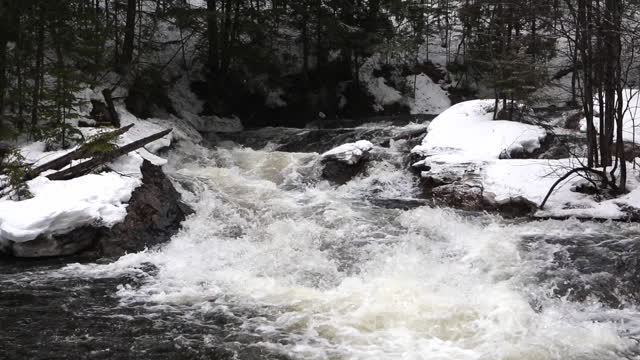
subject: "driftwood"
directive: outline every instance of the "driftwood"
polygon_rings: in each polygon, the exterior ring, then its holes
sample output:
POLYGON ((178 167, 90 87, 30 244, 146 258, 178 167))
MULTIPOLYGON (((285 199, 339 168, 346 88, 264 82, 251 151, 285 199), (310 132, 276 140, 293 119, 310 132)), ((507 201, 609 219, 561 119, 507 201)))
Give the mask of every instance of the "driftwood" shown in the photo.
POLYGON ((173 129, 168 129, 125 145, 103 153, 79 164, 47 176, 51 180, 69 180, 84 175, 97 168, 121 156, 138 149, 153 141, 160 139, 170 133, 173 129))
MULTIPOLYGON (((88 157, 86 147, 80 145, 77 149, 65 155, 43 164, 38 166, 27 173, 25 180, 26 181, 30 180, 38 176, 43 172, 50 170, 58 170, 68 165, 73 161, 83 158, 88 157)), ((103 135, 112 136, 118 136, 123 134, 133 127, 133 123, 114 131, 106 133, 103 135)))

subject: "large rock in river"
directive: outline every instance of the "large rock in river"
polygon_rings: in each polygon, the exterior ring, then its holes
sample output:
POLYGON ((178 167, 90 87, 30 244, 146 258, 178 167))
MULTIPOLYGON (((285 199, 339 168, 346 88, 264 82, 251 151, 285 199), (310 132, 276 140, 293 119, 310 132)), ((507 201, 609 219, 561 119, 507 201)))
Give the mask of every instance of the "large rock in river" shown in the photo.
POLYGON ((371 142, 364 140, 360 140, 356 142, 344 144, 326 152, 321 155, 321 162, 323 167, 322 172, 322 177, 334 183, 342 185, 350 180, 364 171, 366 162, 373 147, 371 142))
POLYGON ((181 222, 193 211, 181 202, 180 195, 160 167, 156 166, 145 160, 142 165, 142 185, 134 191, 127 207, 127 215, 124 220, 111 228, 86 226, 72 230, 68 233, 52 236, 42 236, 30 241, 12 244, 9 250, 10 254, 16 257, 31 258, 65 256, 82 253, 88 257, 94 258, 102 256, 113 257, 120 256, 128 252, 135 252, 167 241, 179 230, 181 222))

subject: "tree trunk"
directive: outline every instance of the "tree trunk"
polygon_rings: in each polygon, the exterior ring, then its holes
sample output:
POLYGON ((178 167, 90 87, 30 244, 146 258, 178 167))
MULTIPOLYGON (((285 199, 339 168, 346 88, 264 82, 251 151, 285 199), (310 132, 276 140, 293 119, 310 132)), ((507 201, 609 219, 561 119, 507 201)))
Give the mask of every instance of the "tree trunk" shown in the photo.
POLYGON ((41 91, 43 75, 44 48, 45 33, 44 28, 43 10, 41 6, 39 10, 40 14, 40 20, 37 27, 36 62, 34 72, 34 82, 32 94, 31 123, 31 134, 33 135, 37 127, 39 112, 39 106, 41 98, 41 91))
MULTIPOLYGON (((0 25, 0 127, 2 124, 2 116, 4 109, 5 105, 5 90, 7 87, 7 80, 6 73, 7 61, 6 50, 8 41, 5 29, 2 29, 2 25, 0 25)), ((0 22, 4 22, 2 18, 0 18, 0 22)))
POLYGON ((137 0, 127 0, 127 5, 126 20, 124 34, 124 41, 122 47, 122 53, 118 70, 121 74, 127 72, 128 68, 132 61, 133 57, 135 30, 137 6, 137 0))
POLYGON ((212 88, 219 71, 219 59, 218 36, 218 27, 217 0, 207 0, 207 27, 208 49, 208 56, 209 78, 210 88, 212 88))

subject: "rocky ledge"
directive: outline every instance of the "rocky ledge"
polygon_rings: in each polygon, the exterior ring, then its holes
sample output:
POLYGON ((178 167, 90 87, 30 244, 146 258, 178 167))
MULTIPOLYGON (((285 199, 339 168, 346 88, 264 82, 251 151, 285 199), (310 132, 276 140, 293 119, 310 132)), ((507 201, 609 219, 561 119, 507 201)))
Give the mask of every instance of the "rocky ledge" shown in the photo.
POLYGON ((36 258, 66 256, 78 254, 88 258, 109 257, 117 257, 129 252, 136 252, 168 241, 179 229, 181 222, 193 211, 181 201, 180 195, 160 167, 156 166, 145 160, 141 166, 142 178, 142 184, 133 192, 127 208, 127 215, 124 220, 111 228, 87 226, 75 229, 67 233, 53 236, 42 236, 31 241, 19 243, 12 243, 6 251, 12 256, 20 258, 36 258))

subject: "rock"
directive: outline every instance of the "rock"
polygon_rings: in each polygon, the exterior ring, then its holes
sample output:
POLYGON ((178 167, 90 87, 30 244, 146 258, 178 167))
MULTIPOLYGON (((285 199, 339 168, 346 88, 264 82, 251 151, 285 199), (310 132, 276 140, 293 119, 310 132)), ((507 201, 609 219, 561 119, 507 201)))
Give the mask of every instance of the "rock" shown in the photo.
POLYGON ((42 236, 30 241, 12 244, 10 252, 14 257, 25 258, 36 258, 62 256, 67 256, 75 254, 88 249, 93 245, 96 237, 102 228, 83 227, 74 230, 67 234, 55 236, 42 236))
POLYGON ((365 168, 365 164, 368 159, 373 146, 371 142, 364 140, 360 140, 353 143, 349 143, 341 145, 324 153, 321 155, 323 168, 322 173, 322 177, 330 181, 341 185, 347 182, 357 175, 363 172, 365 168))
POLYGON ((521 196, 518 196, 498 201, 491 201, 492 197, 485 192, 484 197, 485 210, 490 211, 497 212, 504 217, 510 218, 528 216, 536 212, 538 208, 537 204, 521 196))
POLYGON ((409 210, 420 207, 428 205, 428 203, 426 200, 410 199, 378 199, 374 198, 369 200, 371 204, 380 207, 388 209, 396 209, 409 210))
POLYGON ((459 163, 455 164, 447 163, 429 162, 427 158, 421 165, 430 169, 421 173, 421 183, 424 195, 438 205, 451 207, 467 211, 483 211, 496 212, 505 217, 517 217, 530 215, 537 210, 537 205, 525 198, 520 196, 502 200, 497 202, 493 194, 484 192, 483 180, 481 175, 483 164, 479 162, 459 163))
POLYGON ((580 128, 580 120, 584 118, 584 113, 581 109, 576 109, 576 110, 563 114, 565 118, 564 127, 567 129, 575 130, 579 130, 580 128))
POLYGON ((91 100, 92 108, 90 115, 91 119, 95 120, 96 123, 101 124, 112 124, 118 122, 118 120, 114 119, 107 106, 104 102, 97 100, 93 99, 91 100))
POLYGON ((68 233, 49 237, 42 236, 32 241, 12 244, 8 252, 15 257, 30 258, 65 256, 81 253, 87 257, 94 258, 102 256, 113 257, 121 256, 128 252, 136 252, 168 241, 178 230, 182 221, 194 211, 180 201, 180 195, 173 186, 160 167, 156 166, 145 160, 142 165, 143 184, 134 191, 127 207, 127 215, 124 220, 111 228, 101 227, 84 227, 72 230, 68 233))
POLYGON ((581 156, 586 153, 586 137, 584 134, 576 133, 569 133, 567 134, 548 134, 546 141, 541 144, 541 148, 536 152, 537 156, 535 157, 542 159, 558 159, 569 158, 575 156, 581 156))
POLYGON ((143 184, 133 192, 124 221, 114 226, 105 233, 98 243, 100 253, 105 256, 120 256, 127 252, 135 252, 168 241, 178 230, 182 221, 194 211, 180 201, 180 195, 160 167, 156 166, 145 160, 142 165, 143 184))
POLYGON ((483 195, 483 189, 481 186, 472 184, 457 183, 455 184, 449 184, 436 187, 432 191, 433 202, 437 205, 451 207, 468 211, 480 211, 484 210, 483 195))
POLYGON ((336 184, 341 185, 345 184, 356 176, 364 172, 366 166, 365 166, 368 156, 361 158, 356 164, 352 164, 334 159, 328 159, 322 160, 323 169, 322 170, 322 177, 327 180, 336 184))
POLYGON ((481 181, 479 177, 481 168, 481 165, 477 163, 470 163, 448 164, 433 162, 429 162, 425 160, 420 167, 428 168, 428 171, 421 172, 421 183, 424 190, 428 191, 431 189, 444 185, 452 184, 456 182, 472 183, 478 185, 479 185, 481 181))

